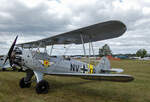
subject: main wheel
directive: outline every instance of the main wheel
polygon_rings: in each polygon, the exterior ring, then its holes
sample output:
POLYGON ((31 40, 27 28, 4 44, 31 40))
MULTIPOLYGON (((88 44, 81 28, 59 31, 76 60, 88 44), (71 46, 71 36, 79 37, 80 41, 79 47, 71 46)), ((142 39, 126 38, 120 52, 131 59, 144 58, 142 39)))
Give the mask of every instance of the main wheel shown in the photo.
POLYGON ((29 88, 31 86, 31 82, 26 82, 25 83, 24 78, 22 78, 19 83, 20 88, 29 88))
POLYGON ((6 71, 6 69, 4 68, 2 68, 2 71, 6 71))
POLYGON ((44 94, 48 93, 49 85, 47 81, 43 80, 41 80, 38 84, 37 82, 36 88, 36 92, 39 94, 44 94))

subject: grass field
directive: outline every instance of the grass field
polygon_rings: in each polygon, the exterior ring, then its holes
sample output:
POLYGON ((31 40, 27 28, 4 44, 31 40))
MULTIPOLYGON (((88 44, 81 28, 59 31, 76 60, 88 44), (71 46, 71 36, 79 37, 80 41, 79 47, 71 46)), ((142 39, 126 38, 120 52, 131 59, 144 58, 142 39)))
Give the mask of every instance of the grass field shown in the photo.
POLYGON ((125 69, 124 73, 127 74, 133 75, 135 79, 133 82, 125 83, 114 82, 98 81, 94 81, 86 80, 78 78, 70 77, 66 77, 46 76, 44 77, 49 83, 51 87, 48 94, 42 94, 38 95, 35 91, 35 87, 36 83, 34 82, 33 82, 31 87, 27 89, 21 89, 18 84, 20 79, 25 76, 25 73, 19 72, 0 72, 0 102, 150 102, 150 61, 140 61, 126 60, 123 60, 119 61, 111 61, 112 67, 121 68, 125 69))

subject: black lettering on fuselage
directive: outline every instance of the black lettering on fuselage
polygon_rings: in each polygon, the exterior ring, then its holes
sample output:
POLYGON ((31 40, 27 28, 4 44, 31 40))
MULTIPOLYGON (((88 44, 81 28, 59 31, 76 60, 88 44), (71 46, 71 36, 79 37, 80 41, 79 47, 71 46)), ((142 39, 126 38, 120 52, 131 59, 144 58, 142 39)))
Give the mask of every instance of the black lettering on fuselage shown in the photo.
POLYGON ((70 65, 70 71, 78 72, 79 70, 79 65, 71 64, 70 65))
POLYGON ((76 68, 76 72, 80 71, 79 70, 79 65, 77 65, 76 68))
POLYGON ((88 71, 85 66, 84 64, 82 69, 81 67, 81 69, 83 72, 84 74, 87 70, 88 71))

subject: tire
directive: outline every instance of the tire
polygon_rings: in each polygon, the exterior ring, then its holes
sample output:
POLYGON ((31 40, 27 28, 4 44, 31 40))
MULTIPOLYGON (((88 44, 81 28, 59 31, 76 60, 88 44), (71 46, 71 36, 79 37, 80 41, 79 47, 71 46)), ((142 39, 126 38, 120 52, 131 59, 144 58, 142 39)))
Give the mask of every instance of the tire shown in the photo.
POLYGON ((27 83, 25 83, 24 78, 22 78, 19 83, 20 88, 29 88, 31 86, 31 82, 27 83))
POLYGON ((44 94, 48 93, 49 87, 49 85, 47 81, 43 80, 41 80, 38 84, 37 82, 36 89, 36 93, 39 94, 44 94))
POLYGON ((4 68, 2 68, 2 71, 6 71, 6 69, 4 68))

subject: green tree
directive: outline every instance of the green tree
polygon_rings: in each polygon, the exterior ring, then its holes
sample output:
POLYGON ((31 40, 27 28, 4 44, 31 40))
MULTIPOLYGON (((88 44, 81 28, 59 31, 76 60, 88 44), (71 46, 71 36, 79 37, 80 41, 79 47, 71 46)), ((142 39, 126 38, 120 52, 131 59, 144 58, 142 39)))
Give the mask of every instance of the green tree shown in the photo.
POLYGON ((136 53, 137 56, 143 58, 146 56, 147 52, 145 49, 139 49, 136 53))
POLYGON ((103 47, 99 49, 99 55, 100 57, 110 55, 112 55, 112 53, 109 46, 106 44, 103 46, 101 46, 103 47))

